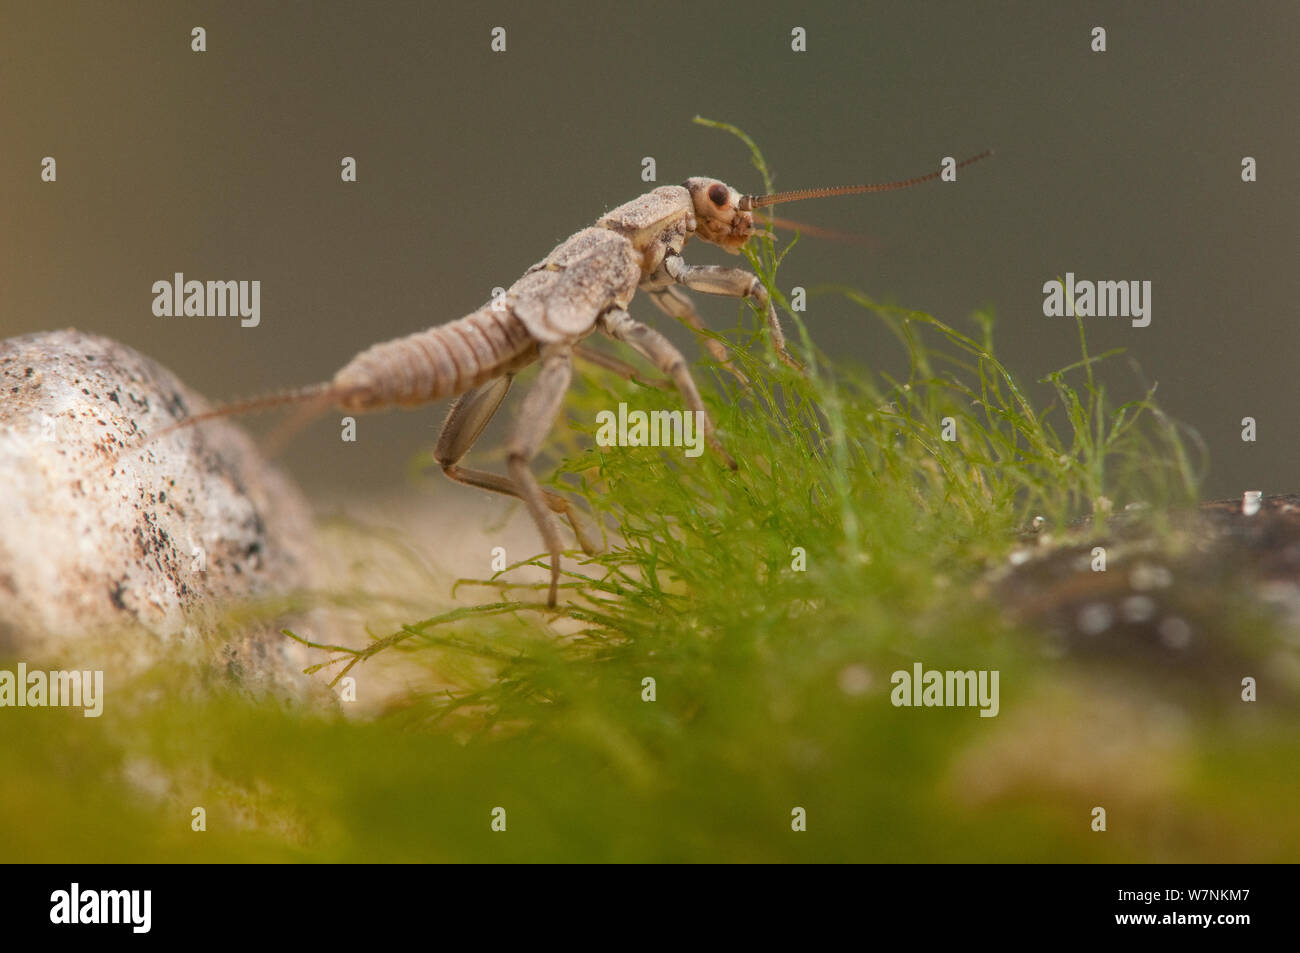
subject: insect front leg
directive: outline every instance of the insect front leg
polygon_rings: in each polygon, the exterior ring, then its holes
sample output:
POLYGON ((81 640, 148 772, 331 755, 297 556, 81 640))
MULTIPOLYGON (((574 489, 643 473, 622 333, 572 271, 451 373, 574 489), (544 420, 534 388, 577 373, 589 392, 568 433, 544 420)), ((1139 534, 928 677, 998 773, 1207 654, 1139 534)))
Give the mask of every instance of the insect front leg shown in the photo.
POLYGON ((724 345, 715 338, 705 336, 707 327, 689 298, 675 287, 670 285, 650 292, 651 299, 664 313, 683 322, 695 331, 701 338, 705 347, 713 358, 748 388, 749 382, 746 376, 734 366, 724 345))
POLYGON ((674 380, 689 410, 698 412, 703 423, 707 441, 733 471, 738 468, 736 462, 725 450, 716 437, 714 425, 705 408, 685 358, 670 341, 656 330, 634 319, 624 310, 616 309, 602 315, 597 326, 611 337, 632 347, 657 366, 674 380))
MULTIPOLYGON (((489 472, 460 466, 459 462, 466 455, 494 415, 510 389, 514 375, 506 375, 487 382, 461 396, 451 407, 435 448, 434 456, 447 477, 458 483, 526 500, 523 489, 510 478, 489 472)), ((572 527, 580 545, 589 555, 604 548, 597 530, 587 524, 585 517, 565 497, 543 490, 544 501, 551 510, 564 516, 572 527)))
POLYGON ((782 362, 797 370, 803 370, 802 365, 792 357, 786 349, 785 338, 774 307, 762 282, 753 274, 743 269, 720 266, 690 266, 676 254, 664 259, 664 269, 674 281, 692 290, 708 294, 751 299, 765 312, 765 318, 775 351, 782 362))

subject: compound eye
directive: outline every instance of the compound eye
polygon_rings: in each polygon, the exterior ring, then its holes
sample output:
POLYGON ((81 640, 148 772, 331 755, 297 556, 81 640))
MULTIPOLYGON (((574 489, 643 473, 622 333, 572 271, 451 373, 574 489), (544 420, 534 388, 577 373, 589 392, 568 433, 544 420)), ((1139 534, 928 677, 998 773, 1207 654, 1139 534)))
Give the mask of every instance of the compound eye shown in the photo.
POLYGON ((720 183, 715 183, 708 189, 708 197, 717 207, 722 208, 726 206, 730 198, 729 191, 725 186, 720 183))

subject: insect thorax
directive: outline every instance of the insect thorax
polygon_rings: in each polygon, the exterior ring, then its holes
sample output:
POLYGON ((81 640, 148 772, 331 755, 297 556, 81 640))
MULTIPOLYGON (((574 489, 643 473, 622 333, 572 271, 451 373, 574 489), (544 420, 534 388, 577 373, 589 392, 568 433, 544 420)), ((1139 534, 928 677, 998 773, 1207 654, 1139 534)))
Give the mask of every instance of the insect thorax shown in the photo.
POLYGON ((641 270, 646 278, 656 270, 667 253, 680 253, 688 237, 695 229, 695 217, 689 191, 681 186, 663 186, 613 209, 597 221, 596 226, 610 230, 628 239, 642 257, 641 270))

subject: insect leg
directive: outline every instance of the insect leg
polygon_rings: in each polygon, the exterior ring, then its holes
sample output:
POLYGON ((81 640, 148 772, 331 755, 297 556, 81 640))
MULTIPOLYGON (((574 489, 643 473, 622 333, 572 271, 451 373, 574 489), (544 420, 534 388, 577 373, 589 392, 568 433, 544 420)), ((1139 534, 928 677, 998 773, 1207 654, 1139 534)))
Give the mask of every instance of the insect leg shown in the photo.
POLYGON ((613 356, 588 346, 579 344, 574 346, 574 355, 590 363, 619 375, 628 380, 662 389, 669 386, 669 382, 661 379, 655 380, 646 380, 641 377, 637 368, 613 356))
POLYGON ((434 453, 435 458, 444 470, 460 470, 456 465, 466 454, 485 428, 506 396, 513 381, 513 375, 509 374, 490 380, 459 397, 453 404, 443 425, 434 453))
POLYGON ((551 580, 547 603, 552 607, 556 604, 562 550, 560 537, 547 505, 546 496, 529 465, 558 415, 572 377, 571 346, 566 344, 551 344, 542 346, 538 379, 526 397, 512 428, 506 445, 508 470, 542 535, 551 554, 551 580))
POLYGON ((684 357, 670 341, 656 330, 631 318, 625 310, 613 310, 602 315, 598 325, 608 335, 629 345, 673 378, 689 410, 699 412, 704 425, 706 438, 712 448, 720 454, 732 470, 737 469, 737 464, 717 439, 713 423, 706 410, 684 357))
POLYGON ((730 359, 725 346, 715 338, 705 336, 707 327, 687 295, 671 285, 649 293, 654 302, 664 313, 685 323, 700 336, 706 349, 715 360, 748 388, 749 382, 745 375, 734 366, 730 359))
MULTIPOLYGON (((447 477, 458 483, 526 500, 520 487, 507 477, 485 471, 461 467, 459 463, 481 434, 503 401, 511 386, 513 374, 488 381, 460 397, 450 409, 433 454, 447 477)), ((571 525, 581 547, 589 554, 600 551, 603 547, 597 531, 588 525, 581 513, 565 497, 543 490, 543 496, 550 509, 563 515, 571 525)))
POLYGON ((664 260, 664 268, 673 280, 692 290, 708 294, 750 299, 763 309, 774 349, 782 362, 797 370, 802 370, 802 366, 787 351, 784 336, 775 309, 763 284, 755 275, 743 269, 720 266, 694 266, 686 264, 679 256, 670 256, 664 260))

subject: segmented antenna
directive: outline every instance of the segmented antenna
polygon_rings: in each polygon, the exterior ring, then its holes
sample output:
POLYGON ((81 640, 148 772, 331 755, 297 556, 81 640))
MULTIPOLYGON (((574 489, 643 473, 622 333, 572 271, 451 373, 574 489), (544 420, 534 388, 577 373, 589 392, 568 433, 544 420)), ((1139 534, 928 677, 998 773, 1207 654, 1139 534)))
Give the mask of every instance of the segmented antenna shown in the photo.
MULTIPOLYGON (((906 188, 939 178, 944 170, 940 169, 922 176, 888 183, 800 190, 762 195, 743 196, 738 207, 743 211, 765 207, 777 204, 815 198, 874 192, 882 192, 906 188)), ((994 151, 988 150, 980 154, 966 159, 956 164, 955 168, 959 169, 992 155, 994 151)))

